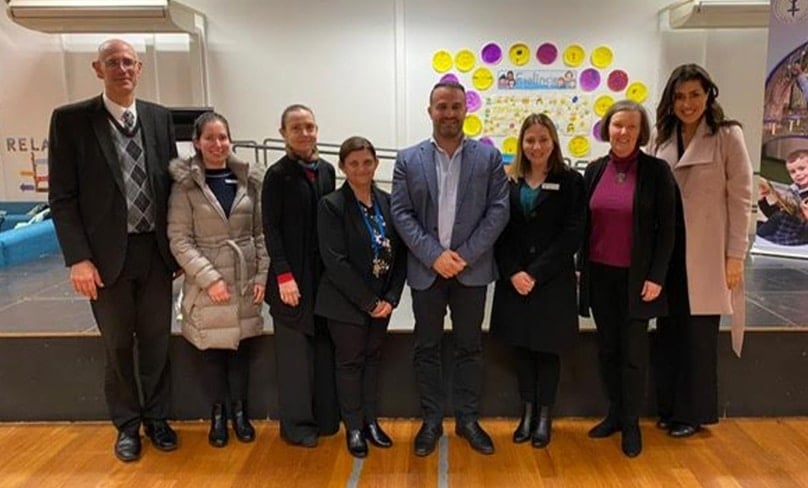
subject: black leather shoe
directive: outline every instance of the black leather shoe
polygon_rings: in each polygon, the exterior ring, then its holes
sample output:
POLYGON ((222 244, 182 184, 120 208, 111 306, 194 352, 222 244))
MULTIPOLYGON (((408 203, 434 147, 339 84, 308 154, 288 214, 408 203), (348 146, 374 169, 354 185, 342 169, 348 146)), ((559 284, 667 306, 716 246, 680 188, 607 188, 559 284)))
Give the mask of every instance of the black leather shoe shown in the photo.
POLYGON ((346 435, 346 439, 348 451, 355 457, 360 458, 366 457, 368 453, 368 446, 361 430, 356 429, 354 430, 349 430, 346 435))
POLYGON ((210 428, 208 436, 208 439, 211 446, 219 448, 226 446, 228 442, 228 433, 226 417, 223 405, 219 403, 212 405, 212 410, 210 428))
POLYGON ((531 438, 531 433, 536 419, 535 418, 536 413, 534 404, 527 402, 523 402, 523 414, 517 427, 513 434, 513 443, 521 443, 525 442, 531 438))
POLYGON ((434 451, 439 440, 443 433, 442 424, 429 424, 424 422, 416 435, 414 442, 414 451, 417 456, 422 457, 429 455, 434 451))
POLYGON ((232 403, 232 422, 234 431, 237 439, 242 442, 247 443, 252 442, 255 438, 255 430, 250 422, 242 401, 232 403))
POLYGON ((288 444, 294 446, 298 446, 302 447, 311 448, 317 447, 318 443, 318 438, 315 433, 311 433, 305 434, 299 438, 289 438, 281 427, 280 437, 288 444))
POLYGON ((606 438, 621 430, 620 422, 612 416, 608 416, 589 430, 588 435, 591 438, 606 438))
POLYGON ((463 424, 457 423, 455 427, 455 432, 458 436, 467 440, 473 449, 483 454, 489 455, 494 453, 494 446, 490 437, 482 428, 477 421, 471 421, 463 424))
POLYGON ((683 438, 692 436, 700 430, 700 426, 696 426, 688 424, 682 423, 673 423, 670 427, 669 434, 671 437, 678 438, 683 438))
POLYGON ((145 432, 155 447, 160 450, 165 451, 171 451, 176 449, 178 445, 177 435, 165 420, 157 420, 147 421, 145 424, 145 432))
POLYGON ((376 420, 368 423, 365 428, 363 433, 366 439, 371 442, 374 446, 382 448, 390 448, 393 444, 391 438, 384 432, 376 420))
POLYGON ((623 426, 622 431, 621 447, 624 454, 628 457, 633 458, 639 455, 642 450, 642 445, 641 432, 638 423, 629 423, 623 426))
POLYGON ((538 420, 531 435, 531 445, 536 448, 543 448, 550 444, 552 427, 552 418, 550 414, 550 406, 541 406, 539 413, 538 420))
POLYGON ((114 450, 115 454, 118 459, 124 462, 132 462, 138 460, 141 454, 141 442, 139 433, 129 434, 120 430, 115 443, 114 450))

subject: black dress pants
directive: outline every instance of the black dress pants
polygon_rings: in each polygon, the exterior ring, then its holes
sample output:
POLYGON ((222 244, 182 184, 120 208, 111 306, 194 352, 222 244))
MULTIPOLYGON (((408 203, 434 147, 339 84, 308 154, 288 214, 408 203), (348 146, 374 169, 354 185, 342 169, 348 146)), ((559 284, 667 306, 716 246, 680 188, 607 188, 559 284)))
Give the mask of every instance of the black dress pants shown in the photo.
POLYGON ((169 416, 169 365, 168 352, 171 322, 172 276, 159 251, 154 233, 129 234, 123 269, 116 281, 99 288, 97 300, 91 300, 91 307, 105 346, 105 397, 112 421, 119 430, 134 434, 138 432, 141 421, 165 419, 169 416))
POLYGON ((312 337, 277 319, 273 320, 275 336, 281 435, 293 443, 300 443, 304 438, 314 435, 331 435, 339 431, 339 413, 336 394, 333 345, 324 320, 315 316, 315 333, 312 337))
POLYGON ((380 319, 369 319, 363 324, 357 324, 328 319, 328 325, 335 347, 337 392, 342 418, 348 430, 359 430, 367 423, 375 421, 377 417, 378 372, 381 359, 382 348, 390 318, 380 319))
POLYGON ((623 421, 633 422, 639 418, 644 403, 646 378, 648 361, 648 319, 630 318, 628 302, 628 269, 615 267, 591 262, 591 307, 597 330, 598 353, 601 376, 609 402, 609 414, 623 421))
POLYGON ((471 287, 463 285, 455 279, 446 279, 438 277, 429 289, 412 291, 413 310, 415 319, 415 339, 414 366, 417 385, 424 421, 435 425, 442 421, 444 395, 441 356, 441 344, 444 333, 444 319, 448 305, 451 315, 453 346, 453 387, 452 400, 456 420, 463 423, 477 420, 482 386, 482 358, 481 329, 486 293, 486 286, 471 287))
POLYGON ((251 353, 251 346, 257 338, 248 338, 240 341, 238 349, 234 350, 226 349, 208 349, 200 352, 203 359, 203 368, 201 376, 204 380, 206 390, 210 403, 228 405, 233 402, 241 401, 245 404, 248 396, 247 386, 249 379, 249 365, 251 353))
POLYGON ((560 375, 560 357, 556 354, 532 350, 516 346, 517 364, 517 375, 521 401, 540 406, 552 406, 555 402, 560 375))

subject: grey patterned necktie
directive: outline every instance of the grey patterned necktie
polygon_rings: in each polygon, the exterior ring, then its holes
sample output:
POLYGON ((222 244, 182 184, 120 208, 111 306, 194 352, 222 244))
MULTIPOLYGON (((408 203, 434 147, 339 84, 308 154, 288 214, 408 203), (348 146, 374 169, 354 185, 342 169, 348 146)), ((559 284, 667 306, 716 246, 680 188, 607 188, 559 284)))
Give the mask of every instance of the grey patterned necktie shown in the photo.
POLYGON ((135 123, 135 119, 133 114, 130 110, 125 110, 122 117, 123 118, 124 128, 130 133, 134 128, 135 123))

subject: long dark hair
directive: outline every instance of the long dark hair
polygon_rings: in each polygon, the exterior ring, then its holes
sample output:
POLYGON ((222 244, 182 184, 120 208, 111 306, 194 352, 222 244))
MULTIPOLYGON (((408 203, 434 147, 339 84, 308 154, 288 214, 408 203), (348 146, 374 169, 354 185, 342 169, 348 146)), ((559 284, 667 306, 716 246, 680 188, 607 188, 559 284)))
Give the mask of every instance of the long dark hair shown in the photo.
POLYGON ((705 69, 698 65, 690 63, 678 66, 671 74, 664 89, 659 103, 657 107, 656 127, 657 135, 653 145, 658 147, 661 143, 670 139, 679 121, 675 114, 673 109, 676 95, 675 90, 680 83, 688 81, 699 81, 708 98, 704 115, 711 134, 715 133, 720 126, 733 125, 742 126, 738 121, 727 119, 721 106, 717 100, 719 89, 705 69))
POLYGON ((526 131, 531 127, 535 125, 541 125, 547 129, 553 144, 553 148, 548 158, 548 173, 558 173, 570 168, 565 164, 561 150, 557 130, 551 119, 546 115, 542 113, 535 113, 526 117, 523 122, 519 132, 517 150, 514 160, 511 164, 510 175, 515 178, 519 178, 523 177, 530 172, 530 166, 531 162, 524 156, 523 145, 523 141, 526 131))

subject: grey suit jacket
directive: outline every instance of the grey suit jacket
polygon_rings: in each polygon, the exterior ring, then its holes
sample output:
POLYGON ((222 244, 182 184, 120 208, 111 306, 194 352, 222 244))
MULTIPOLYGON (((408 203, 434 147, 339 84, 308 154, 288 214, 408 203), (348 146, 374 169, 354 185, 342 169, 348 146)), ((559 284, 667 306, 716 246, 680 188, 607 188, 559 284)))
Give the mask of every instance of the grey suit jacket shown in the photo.
MULTIPOLYGON (((452 232, 451 248, 469 264, 457 277, 458 281, 467 286, 484 286, 496 279, 497 274, 492 247, 509 220, 509 206, 507 180, 499 151, 473 140, 465 140, 462 150, 462 164, 460 173, 454 226, 452 232)), ((435 148, 431 141, 427 140, 399 152, 395 165, 391 201, 391 211, 395 227, 409 250, 407 277, 410 287, 417 290, 429 289, 437 275, 431 266, 444 250, 438 238, 438 192, 435 148)))

